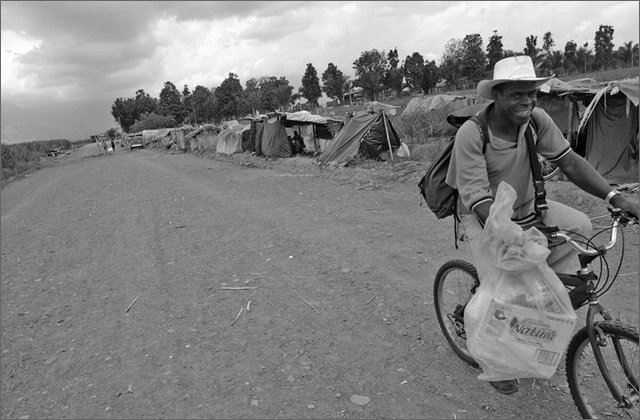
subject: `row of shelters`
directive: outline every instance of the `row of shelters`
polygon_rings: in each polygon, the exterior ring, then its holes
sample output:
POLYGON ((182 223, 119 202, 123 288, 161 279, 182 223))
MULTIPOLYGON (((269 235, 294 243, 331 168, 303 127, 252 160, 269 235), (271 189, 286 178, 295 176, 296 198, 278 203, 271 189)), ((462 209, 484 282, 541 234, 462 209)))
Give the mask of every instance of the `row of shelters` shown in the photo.
MULTIPOLYGON (((210 150, 226 154, 253 152, 258 155, 275 158, 292 157, 290 138, 296 130, 302 135, 306 150, 314 155, 319 163, 343 164, 358 156, 375 159, 386 153, 390 156, 408 156, 408 150, 389 117, 397 114, 400 107, 374 102, 365 103, 363 111, 351 116, 345 121, 314 115, 306 111, 249 116, 236 121, 226 122, 219 126, 207 125, 197 128, 178 128, 159 130, 146 130, 142 132, 146 143, 153 142, 168 148, 172 147, 183 151, 210 150)), ((544 109, 562 130, 576 152, 583 156, 612 184, 638 181, 638 110, 639 86, 637 78, 606 82, 583 79, 567 82, 554 78, 542 86, 537 105, 544 109)), ((491 102, 474 95, 433 95, 413 98, 401 114, 427 117, 431 113, 444 116, 453 124, 468 118, 491 102)))

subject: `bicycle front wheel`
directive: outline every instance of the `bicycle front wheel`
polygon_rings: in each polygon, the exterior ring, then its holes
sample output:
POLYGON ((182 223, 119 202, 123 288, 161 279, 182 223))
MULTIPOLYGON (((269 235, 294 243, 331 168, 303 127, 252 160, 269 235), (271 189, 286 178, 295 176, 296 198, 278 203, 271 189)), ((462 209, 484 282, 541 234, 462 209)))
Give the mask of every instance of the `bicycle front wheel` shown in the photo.
POLYGON ((461 260, 451 260, 442 265, 436 275, 434 283, 434 301, 436 313, 442 332, 456 354, 464 361, 475 367, 479 367, 468 351, 466 343, 466 333, 464 327, 464 309, 480 284, 475 267, 468 262, 461 260))
POLYGON ((571 394, 578 409, 583 418, 589 419, 617 417, 626 418, 640 418, 640 404, 638 387, 639 359, 638 333, 635 328, 616 322, 603 321, 595 324, 602 332, 605 340, 598 348, 603 357, 606 368, 605 374, 609 374, 623 398, 623 403, 615 400, 606 383, 595 358, 586 327, 582 328, 573 338, 568 346, 566 360, 566 373, 571 394))

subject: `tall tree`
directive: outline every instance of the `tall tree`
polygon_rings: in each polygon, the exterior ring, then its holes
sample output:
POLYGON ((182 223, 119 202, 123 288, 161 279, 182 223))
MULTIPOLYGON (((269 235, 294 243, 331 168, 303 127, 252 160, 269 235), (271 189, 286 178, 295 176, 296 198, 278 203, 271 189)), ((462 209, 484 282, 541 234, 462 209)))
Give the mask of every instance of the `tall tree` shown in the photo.
POLYGON ((158 106, 158 100, 152 97, 148 94, 142 89, 140 89, 136 92, 134 101, 136 106, 135 117, 136 120, 146 113, 156 113, 158 106))
POLYGON ((537 62, 539 52, 539 48, 537 48, 537 36, 531 35, 525 39, 525 45, 524 54, 530 56, 535 66, 537 62))
POLYGON ((604 25, 600 25, 598 30, 595 34, 595 60, 594 65, 598 70, 601 69, 605 70, 610 68, 613 60, 613 42, 612 42, 614 30, 612 26, 604 25))
POLYGON ((577 44, 573 40, 566 42, 565 46, 562 60, 563 66, 567 74, 574 74, 579 67, 577 60, 577 44))
POLYGON ((321 77, 322 83, 323 81, 322 89, 328 97, 333 99, 338 98, 338 100, 341 104, 343 98, 345 77, 343 73, 339 70, 335 64, 329 63, 326 70, 323 73, 321 77))
POLYGON ((383 84, 386 88, 391 90, 396 96, 400 95, 402 91, 402 82, 404 74, 402 66, 398 69, 399 59, 397 48, 393 49, 395 50, 390 50, 387 55, 387 68, 383 80, 383 84))
POLYGON ((628 41, 623 43, 614 54, 619 63, 621 68, 630 67, 634 67, 634 63, 638 62, 638 45, 636 42, 635 46, 632 41, 628 41))
POLYGON ((475 85, 480 80, 484 78, 486 65, 486 56, 484 52, 482 37, 478 34, 469 34, 464 37, 461 44, 462 48, 462 76, 475 85))
POLYGON ((195 123, 204 123, 212 121, 214 117, 214 109, 212 99, 212 92, 204 86, 198 85, 190 96, 195 123))
POLYGON ((275 98, 279 108, 282 110, 287 111, 292 102, 292 97, 293 87, 288 85, 279 85, 275 91, 275 98))
POLYGON ((488 63, 486 70, 490 73, 492 71, 496 62, 504 58, 504 53, 503 49, 502 36, 498 35, 497 30, 493 30, 493 34, 490 38, 486 48, 488 63))
POLYGON ((591 67, 593 60, 593 55, 592 50, 588 49, 588 42, 584 42, 586 43, 576 51, 576 63, 578 67, 582 72, 587 73, 587 71, 591 69, 591 67))
POLYGON ((555 45, 551 32, 546 32, 543 37, 543 44, 540 56, 541 60, 540 65, 540 71, 541 75, 545 76, 549 76, 554 73, 552 69, 558 64, 553 62, 557 57, 553 50, 553 46, 555 45))
POLYGON ((184 111, 181 94, 172 82, 166 81, 159 95, 159 110, 162 116, 172 116, 179 125, 184 119, 184 111))
POLYGON ((258 79, 258 84, 262 99, 262 109, 266 112, 271 112, 275 111, 282 106, 279 96, 278 91, 279 86, 285 86, 289 87, 290 95, 294 88, 289 85, 289 81, 283 76, 279 78, 272 76, 263 76, 258 79))
POLYGON ((262 97, 262 91, 261 93, 258 79, 254 78, 250 78, 246 83, 244 91, 243 91, 245 100, 247 105, 250 109, 251 113, 254 115, 258 113, 262 107, 263 98, 262 97))
POLYGON ((427 61, 424 66, 422 76, 420 83, 420 87, 425 94, 429 94, 430 90, 436 87, 438 80, 439 73, 438 68, 435 61, 427 61))
POLYGON ((314 108, 319 106, 318 99, 321 97, 322 93, 318 76, 315 68, 312 63, 308 63, 304 74, 301 81, 301 93, 308 101, 314 108))
POLYGON ((237 75, 231 72, 228 75, 228 76, 214 92, 216 97, 219 110, 218 111, 221 117, 225 119, 230 119, 234 118, 242 112, 240 108, 241 97, 243 90, 237 75))
POLYGON ((453 90, 458 88, 462 77, 463 57, 463 49, 462 40, 456 39, 450 39, 445 45, 439 69, 441 78, 445 81, 447 87, 453 90))
POLYGON ((358 59, 353 62, 353 66, 357 78, 353 84, 363 88, 364 96, 372 100, 376 100, 381 89, 387 63, 384 51, 380 52, 376 49, 363 51, 358 59))
POLYGON ((131 127, 135 124, 136 120, 136 104, 133 98, 124 99, 126 98, 117 98, 112 105, 112 109, 111 113, 115 120, 120 126, 123 132, 128 133, 131 127))
POLYGON ((191 99, 192 94, 187 84, 183 85, 182 97, 183 117, 183 121, 190 123, 195 121, 195 117, 192 104, 191 99))
POLYGON ((412 88, 416 89, 421 86, 424 72, 424 59, 422 55, 418 52, 414 52, 411 56, 407 56, 404 62, 404 77, 406 81, 412 88))

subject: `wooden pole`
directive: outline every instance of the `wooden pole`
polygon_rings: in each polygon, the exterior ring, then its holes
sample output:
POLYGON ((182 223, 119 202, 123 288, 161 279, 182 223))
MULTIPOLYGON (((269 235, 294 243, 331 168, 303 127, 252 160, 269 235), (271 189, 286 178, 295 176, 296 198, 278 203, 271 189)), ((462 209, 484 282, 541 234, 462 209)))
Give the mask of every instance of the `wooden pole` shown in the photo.
POLYGON ((386 120, 386 115, 383 110, 382 112, 381 110, 384 125, 385 129, 386 139, 387 139, 390 155, 392 161, 394 160, 393 156, 392 147, 390 141, 387 125, 386 120))
POLYGON ((316 128, 315 124, 312 124, 312 129, 314 144, 315 149, 316 153, 318 153, 320 152, 319 148, 319 144, 318 144, 316 128))
POLYGON ((570 99, 569 108, 568 124, 567 135, 567 140, 571 145, 572 143, 572 135, 574 120, 574 102, 570 99))

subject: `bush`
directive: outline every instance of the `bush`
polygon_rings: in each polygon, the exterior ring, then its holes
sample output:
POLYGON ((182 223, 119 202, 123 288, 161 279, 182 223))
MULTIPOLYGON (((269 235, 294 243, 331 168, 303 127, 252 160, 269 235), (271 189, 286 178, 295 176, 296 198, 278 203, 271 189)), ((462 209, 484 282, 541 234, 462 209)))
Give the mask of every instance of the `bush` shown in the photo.
POLYGON ((39 141, 11 144, 0 144, 1 168, 2 182, 8 178, 28 172, 31 170, 41 167, 41 158, 47 155, 50 151, 55 149, 66 150, 72 149, 72 144, 69 140, 63 139, 39 141))
POLYGON ((446 121, 447 111, 441 110, 435 110, 425 114, 417 113, 410 115, 403 114, 395 118, 392 122, 395 128, 404 135, 403 141, 408 144, 425 144, 434 138, 448 138, 455 134, 456 129, 446 121))
POLYGON ((177 126, 175 119, 171 116, 162 116, 152 113, 144 116, 143 118, 132 125, 129 130, 130 133, 136 133, 140 132, 144 130, 151 130, 167 128, 173 128, 177 126))

